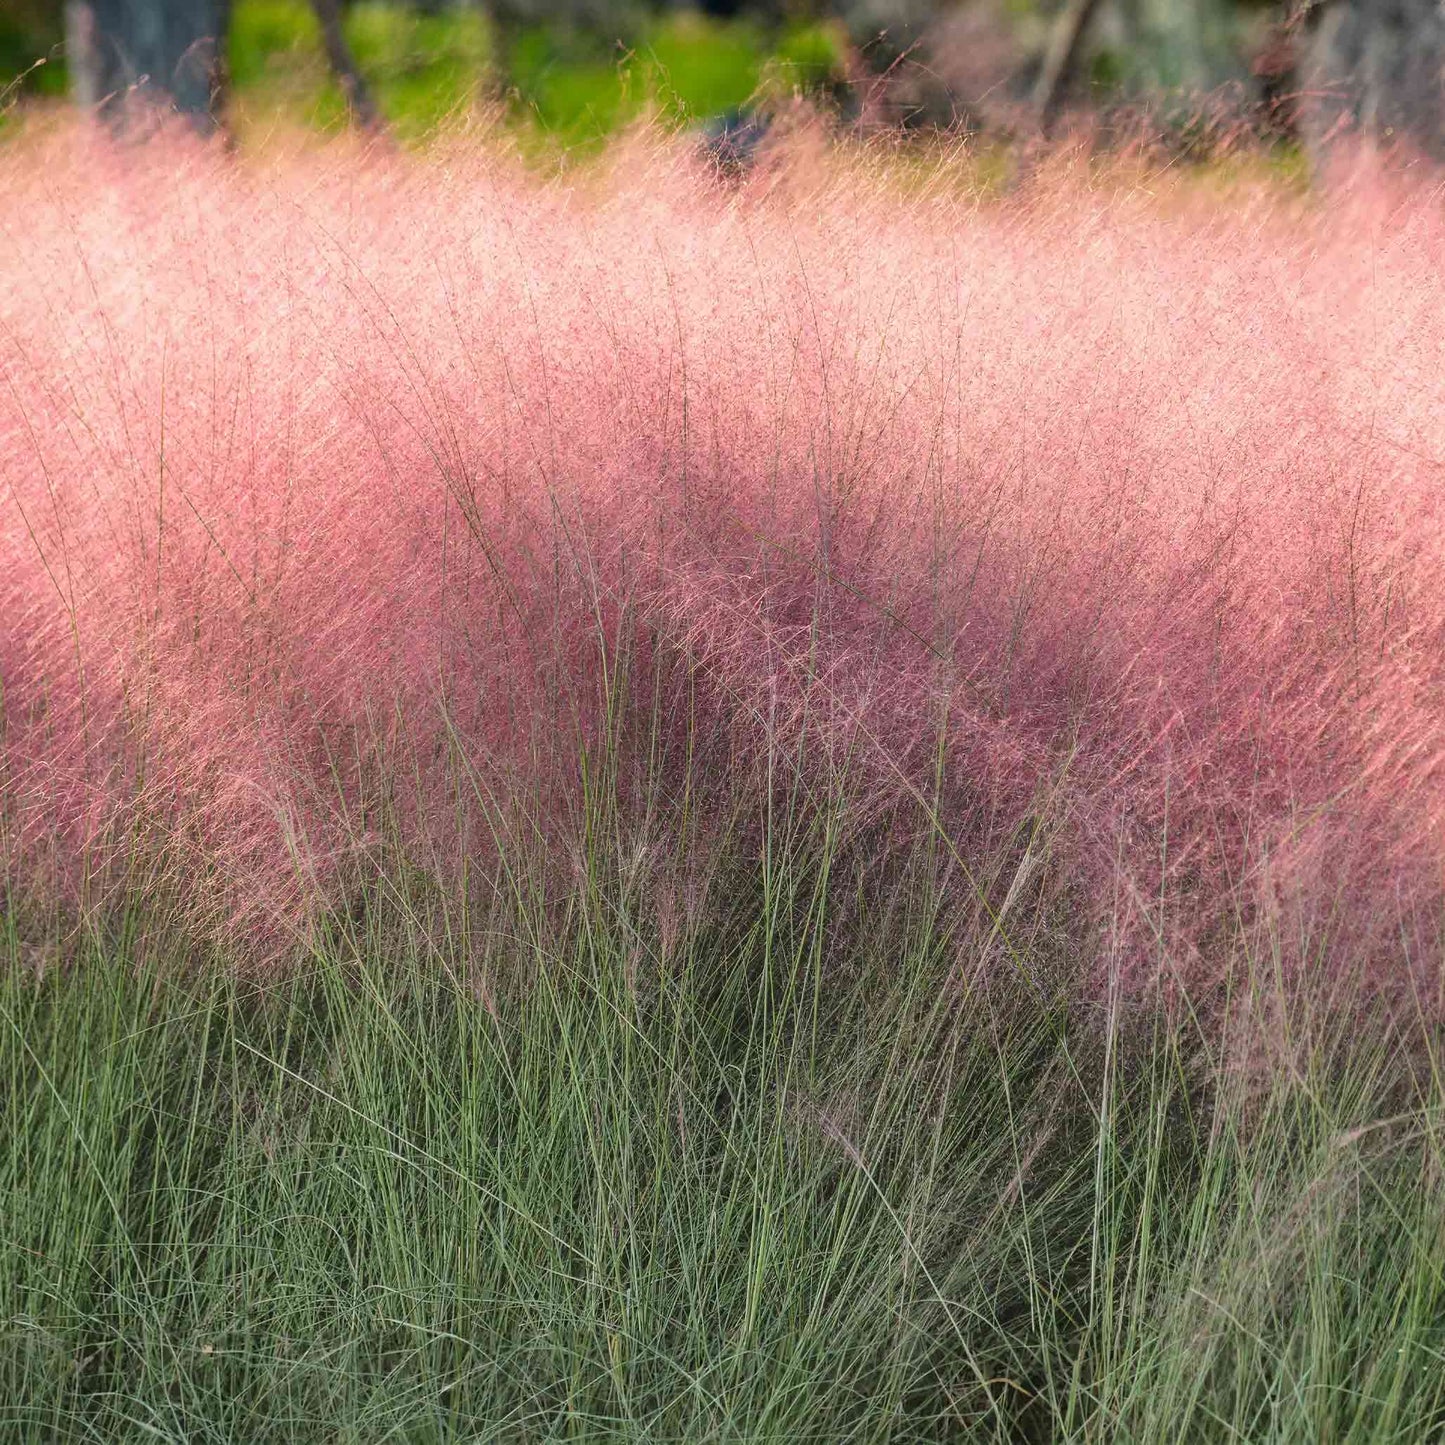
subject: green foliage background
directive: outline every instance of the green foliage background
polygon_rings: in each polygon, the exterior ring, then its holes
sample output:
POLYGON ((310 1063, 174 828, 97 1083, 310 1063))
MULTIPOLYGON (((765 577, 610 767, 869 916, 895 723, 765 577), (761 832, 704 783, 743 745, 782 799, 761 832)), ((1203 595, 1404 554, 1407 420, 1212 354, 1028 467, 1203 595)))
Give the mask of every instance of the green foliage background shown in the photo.
MULTIPOLYGON (((484 10, 471 7, 431 14, 388 0, 365 0, 348 8, 344 22, 347 39, 392 126, 404 138, 419 138, 447 118, 464 114, 484 93, 493 70, 507 76, 512 117, 525 126, 571 143, 598 139, 650 106, 668 118, 692 122, 744 104, 762 85, 811 91, 827 84, 841 69, 847 41, 836 21, 792 21, 775 30, 754 19, 719 20, 686 10, 651 18, 630 46, 559 25, 525 27, 511 36, 504 66, 494 67, 496 38, 484 10)), ((239 0, 228 44, 235 110, 243 126, 287 121, 329 128, 344 122, 345 101, 328 72, 316 18, 306 0, 239 0)), ((0 14, 0 89, 9 85, 12 95, 63 96, 66 82, 58 19, 38 4, 0 14)))

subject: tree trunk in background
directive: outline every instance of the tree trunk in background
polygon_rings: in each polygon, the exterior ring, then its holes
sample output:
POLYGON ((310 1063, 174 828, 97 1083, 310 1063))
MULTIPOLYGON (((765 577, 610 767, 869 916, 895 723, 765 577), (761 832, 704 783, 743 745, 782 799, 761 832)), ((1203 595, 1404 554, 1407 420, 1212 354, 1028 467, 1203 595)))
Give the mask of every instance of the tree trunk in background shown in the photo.
POLYGON ((312 8, 317 18, 330 67, 347 101, 349 112, 353 120, 368 130, 379 131, 382 127, 382 118, 345 38, 339 0, 312 0, 312 8))
POLYGON ((1099 6, 1100 0, 1070 0, 1056 18, 1033 97, 1039 130, 1047 136, 1056 117, 1078 60, 1089 24, 1099 6))
POLYGON ((176 111, 190 119, 203 133, 215 130, 225 82, 224 51, 230 16, 230 0, 66 0, 67 55, 75 98, 118 124, 140 104, 176 111))
POLYGON ((1308 8, 1309 33, 1303 43, 1301 121, 1306 141, 1318 150, 1339 136, 1356 135, 1378 142, 1410 141, 1439 158, 1445 158, 1445 17, 1437 0, 1319 0, 1308 8))

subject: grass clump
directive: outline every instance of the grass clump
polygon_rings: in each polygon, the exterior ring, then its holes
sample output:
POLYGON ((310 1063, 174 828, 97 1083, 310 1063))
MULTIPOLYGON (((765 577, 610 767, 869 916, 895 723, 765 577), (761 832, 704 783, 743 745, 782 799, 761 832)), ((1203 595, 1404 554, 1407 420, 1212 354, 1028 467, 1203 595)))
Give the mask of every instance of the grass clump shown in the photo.
POLYGON ((1224 219, 1204 195, 1055 158, 985 198, 958 157, 921 152, 905 177, 867 149, 831 150, 802 119, 725 184, 691 147, 640 134, 595 167, 543 181, 484 139, 248 157, 161 137, 145 148, 55 129, 0 153, 10 285, 0 287, 0 1221, 0 1432, 24 1440, 1411 1441, 1445 1429, 1439 946, 1445 607, 1438 501, 1441 224, 1431 195, 1377 176, 1325 209, 1262 193, 1224 219))

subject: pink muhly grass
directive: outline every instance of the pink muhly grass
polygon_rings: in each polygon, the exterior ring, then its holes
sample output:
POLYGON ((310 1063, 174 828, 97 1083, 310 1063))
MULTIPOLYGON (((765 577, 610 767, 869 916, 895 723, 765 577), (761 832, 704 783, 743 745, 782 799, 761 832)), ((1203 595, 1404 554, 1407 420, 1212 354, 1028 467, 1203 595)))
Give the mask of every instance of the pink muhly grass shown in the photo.
POLYGON ((450 860, 487 852, 486 799, 522 795, 561 828, 576 788, 577 743, 600 746, 627 688, 636 796, 615 778, 621 811, 646 809, 643 733, 688 730, 707 808, 785 755, 821 788, 844 787, 853 823, 942 831, 970 868, 1047 808, 1052 851, 1077 887, 1080 929, 1109 929, 1133 977, 1169 964, 1208 977, 1240 922, 1301 940, 1299 963, 1389 968, 1400 916, 1441 902, 1442 488, 1445 227, 1427 194, 1364 184, 1325 205, 1254 195, 1225 210, 1177 188, 1159 195, 1052 171, 1011 197, 984 201, 941 171, 905 194, 882 162, 783 161, 741 190, 721 190, 665 144, 571 183, 532 180, 474 144, 358 163, 337 153, 240 162, 157 146, 116 155, 60 134, 0 154, 0 657, 4 723, 0 815, 8 878, 100 875, 142 840, 213 927, 266 931, 324 904, 383 816, 408 849, 450 860))

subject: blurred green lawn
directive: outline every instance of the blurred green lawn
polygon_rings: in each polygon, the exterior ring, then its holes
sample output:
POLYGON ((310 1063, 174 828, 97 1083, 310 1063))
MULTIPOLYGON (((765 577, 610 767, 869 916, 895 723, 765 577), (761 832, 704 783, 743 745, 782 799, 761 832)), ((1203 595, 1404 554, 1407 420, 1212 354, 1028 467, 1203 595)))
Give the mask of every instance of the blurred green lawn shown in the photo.
MULTIPOLYGON (((827 25, 794 26, 772 36, 752 20, 718 21, 696 13, 677 12, 647 20, 629 44, 554 27, 524 28, 511 39, 506 68, 513 119, 526 130, 572 145, 599 140, 646 108, 682 122, 704 119, 745 103, 764 84, 806 90, 825 84, 842 65, 843 39, 827 25)), ((486 15, 474 8, 430 16, 384 0, 361 0, 345 16, 346 37, 393 130, 404 139, 422 138, 445 120, 465 113, 485 92, 495 43, 486 15)), ((345 101, 327 70, 316 21, 306 0, 239 0, 230 46, 237 118, 243 129, 288 121, 329 128, 345 121, 345 101)))
MULTIPOLYGON (((754 20, 717 20, 695 12, 676 11, 634 22, 625 40, 553 25, 524 28, 510 35, 505 67, 509 113, 524 142, 565 147, 593 144, 647 109, 684 124, 718 115, 747 101, 761 89, 809 91, 825 87, 842 72, 846 43, 836 22, 795 23, 773 32, 754 20)), ((344 22, 349 43, 395 134, 408 141, 420 140, 449 118, 463 115, 490 92, 495 38, 484 10, 468 7, 429 15, 392 0, 362 0, 348 8, 344 22)), ((229 46, 235 126, 245 136, 298 125, 327 129, 345 124, 345 102, 327 67, 318 26, 308 0, 237 0, 229 46)), ((65 65, 56 20, 42 21, 28 11, 0 19, 0 128, 20 98, 60 97, 66 93, 65 65)))

